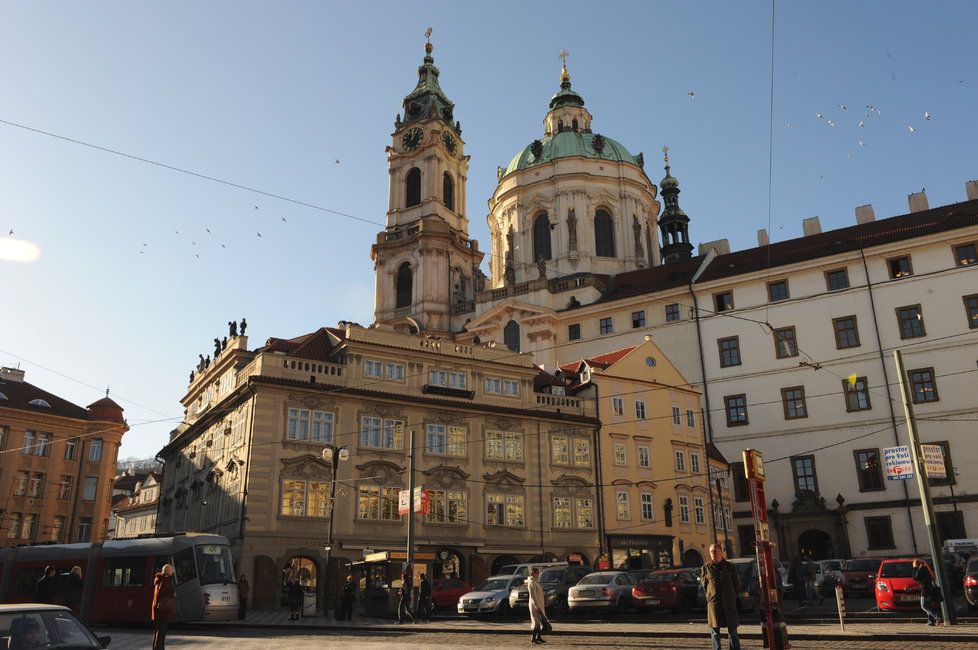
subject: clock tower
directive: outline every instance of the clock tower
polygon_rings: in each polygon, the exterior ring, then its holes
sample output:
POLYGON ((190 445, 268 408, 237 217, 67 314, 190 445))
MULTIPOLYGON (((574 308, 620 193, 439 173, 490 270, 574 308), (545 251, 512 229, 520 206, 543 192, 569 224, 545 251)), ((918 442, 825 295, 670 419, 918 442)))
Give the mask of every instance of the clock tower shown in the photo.
POLYGON ((418 70, 418 84, 403 100, 403 114, 397 114, 391 145, 387 147, 390 186, 386 229, 379 234, 371 250, 376 275, 375 322, 392 326, 399 331, 448 335, 461 329, 467 317, 473 316, 475 292, 483 288, 485 277, 478 268, 484 254, 478 249, 478 241, 469 239, 465 203, 465 187, 469 158, 464 152, 460 122, 455 119, 453 103, 446 97, 439 84, 439 70, 434 64, 432 43, 426 42, 424 59, 418 70))

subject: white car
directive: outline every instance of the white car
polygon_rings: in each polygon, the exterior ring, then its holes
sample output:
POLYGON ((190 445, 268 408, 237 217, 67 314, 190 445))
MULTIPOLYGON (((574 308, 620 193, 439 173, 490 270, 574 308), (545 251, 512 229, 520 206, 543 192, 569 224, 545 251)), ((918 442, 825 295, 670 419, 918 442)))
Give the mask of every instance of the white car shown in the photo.
POLYGON ((636 584, 631 575, 623 571, 602 571, 589 574, 581 579, 575 586, 570 588, 567 600, 569 611, 573 613, 589 609, 603 609, 610 612, 624 613, 626 609, 632 606, 632 589, 636 584))
POLYGON ((457 606, 458 613, 471 616, 480 614, 497 613, 504 614, 509 612, 510 608, 509 599, 511 591, 524 584, 527 576, 519 575, 497 575, 487 579, 468 593, 460 597, 457 606))

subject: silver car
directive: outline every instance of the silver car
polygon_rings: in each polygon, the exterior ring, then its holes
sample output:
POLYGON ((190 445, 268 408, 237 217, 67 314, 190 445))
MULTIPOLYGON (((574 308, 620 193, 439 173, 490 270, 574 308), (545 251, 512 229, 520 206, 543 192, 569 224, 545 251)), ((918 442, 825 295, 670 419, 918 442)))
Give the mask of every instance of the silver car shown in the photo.
POLYGON ((526 577, 519 575, 497 575, 489 578, 469 592, 460 597, 457 606, 458 613, 471 616, 480 614, 497 613, 504 614, 510 612, 509 597, 512 590, 524 584, 526 577))
POLYGON ((573 613, 591 609, 603 609, 610 612, 623 613, 631 604, 631 593, 635 582, 629 574, 623 571, 602 571, 587 575, 569 590, 567 599, 569 611, 573 613))

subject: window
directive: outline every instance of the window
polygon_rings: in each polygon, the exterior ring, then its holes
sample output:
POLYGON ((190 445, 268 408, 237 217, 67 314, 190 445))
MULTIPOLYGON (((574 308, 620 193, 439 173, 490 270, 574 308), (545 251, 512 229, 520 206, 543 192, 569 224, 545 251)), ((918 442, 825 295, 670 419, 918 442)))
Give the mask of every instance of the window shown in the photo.
POLYGON ((856 411, 869 410, 871 406, 867 380, 866 377, 856 377, 855 382, 851 384, 848 379, 842 381, 846 404, 846 410, 850 412, 856 411))
POLYGON ((403 421, 370 416, 362 417, 361 427, 360 446, 364 448, 399 450, 403 448, 403 421))
POLYGON ((398 513, 399 496, 400 488, 391 486, 360 485, 358 492, 358 519, 389 521, 399 521, 400 517, 398 513))
POLYGON ((967 538, 963 512, 959 510, 947 512, 939 512, 935 513, 938 528, 940 533, 941 539, 962 539, 967 538))
POLYGON ((953 463, 951 456, 949 441, 932 442, 931 444, 940 446, 942 451, 944 462, 946 478, 942 479, 939 478, 929 479, 929 485, 934 486, 955 485, 956 481, 953 463))
POLYGON ((90 517, 81 517, 79 521, 78 534, 76 542, 91 542, 92 518, 90 517))
POLYGON ((20 513, 13 513, 9 516, 10 522, 7 537, 11 539, 17 538, 20 536, 21 518, 22 517, 20 513))
POLYGON ((896 309, 900 330, 901 339, 915 338, 925 336, 924 326, 922 313, 920 305, 912 305, 914 306, 901 307, 896 309))
POLYGON ((695 428, 695 416, 693 410, 687 410, 686 413, 687 426, 690 428, 695 428))
POLYGON ((780 281, 771 282, 767 285, 768 291, 769 302, 774 302, 786 300, 789 298, 788 285, 788 280, 782 280, 780 281))
POLYGON ((455 456, 466 456, 466 426, 450 426, 428 423, 426 427, 426 453, 431 454, 455 456))
POLYGON ((450 211, 454 211, 454 183, 451 176, 447 171, 443 175, 443 203, 450 211))
POLYGON ((21 539, 34 541, 35 525, 37 515, 28 513, 23 515, 21 534, 21 539))
POLYGON ((638 328, 645 327, 646 323, 646 319, 645 310, 640 311, 632 312, 632 328, 638 328))
POLYGON ((520 353, 520 328, 518 323, 514 320, 510 320, 503 329, 504 344, 510 351, 520 353))
POLYGON ((841 317, 832 320, 837 349, 843 349, 856 347, 860 347, 856 316, 851 316, 841 317))
POLYGON ((364 360, 364 376, 375 378, 383 378, 383 364, 381 361, 373 360, 364 360))
POLYGON ((519 397, 519 381, 513 380, 504 379, 502 383, 503 395, 507 397, 519 397))
POLYGON ((614 330, 613 325, 613 317, 606 317, 599 320, 599 331, 601 335, 605 335, 612 334, 614 330))
POLYGON ((24 436, 24 443, 21 451, 22 455, 30 455, 34 454, 35 446, 35 439, 36 435, 34 431, 25 431, 24 436))
POLYGON ((284 516, 311 517, 326 518, 329 513, 329 495, 330 483, 326 481, 317 481, 295 480, 284 480, 282 484, 281 505, 280 514, 284 516))
POLYGON ((53 523, 49 530, 49 540, 53 542, 59 543, 63 541, 63 535, 66 519, 64 516, 55 516, 53 519, 53 523))
POLYGON ((672 420, 674 425, 681 425, 681 409, 677 406, 672 406, 671 408, 672 416, 672 420))
POLYGON ((524 459, 524 451, 523 434, 519 432, 487 431, 485 441, 485 454, 487 459, 498 460, 517 461, 522 462, 524 459))
POLYGON ((803 386, 785 388, 781 389, 785 419, 791 419, 804 418, 808 416, 803 386))
POLYGON ((678 496, 679 506, 679 518, 681 523, 690 523, 689 508, 689 500, 687 496, 678 496))
POLYGON ((574 501, 576 513, 577 528, 593 528, 594 523, 593 512, 593 501, 589 498, 576 498, 574 501))
POLYGON ((654 516, 652 495, 648 493, 642 493, 640 496, 641 517, 643 521, 652 521, 654 516))
POLYGON ((61 480, 59 484, 59 489, 58 500, 66 501, 70 500, 71 496, 73 481, 73 476, 69 475, 61 475, 61 480))
POLYGON ((16 477, 16 481, 14 487, 14 496, 24 496, 27 492, 28 486, 30 479, 30 473, 26 471, 18 471, 16 477))
POLYGON ((630 504, 628 492, 622 491, 616 491, 616 518, 619 520, 630 520, 630 504))
POLYGON ((647 469, 651 467, 650 450, 649 446, 637 446, 638 467, 647 469))
POLYGON ((421 204, 421 171, 417 168, 412 168, 407 172, 405 180, 406 188, 406 208, 421 204))
POLYGON ((891 549, 895 548, 892 531, 891 518, 888 516, 868 517, 864 518, 868 545, 868 550, 878 550, 891 549))
POLYGON ((557 464, 569 464, 577 466, 590 466, 590 442, 587 438, 581 437, 570 438, 565 435, 554 435, 551 440, 552 463, 557 464))
POLYGON ((41 473, 33 473, 30 479, 28 490, 28 496, 36 498, 39 498, 43 496, 43 491, 45 480, 45 474, 41 473))
POLYGON ((410 307, 413 300, 413 275, 411 267, 408 262, 404 262, 398 268, 396 276, 396 301, 395 305, 397 309, 410 307))
POLYGON ((502 382, 501 378, 487 377, 486 376, 484 384, 484 391, 489 394, 502 394, 502 382))
POLYGON ((494 494, 489 493, 487 497, 487 503, 486 524, 493 526, 524 527, 524 495, 494 494))
POLYGON ((83 496, 83 500, 88 501, 92 501, 96 499, 97 485, 97 476, 89 476, 85 478, 83 496))
POLYGON ((732 292, 721 292, 723 293, 714 294, 715 311, 720 312, 732 310, 734 307, 732 292))
POLYGON ((77 444, 77 439, 69 437, 65 440, 64 457, 65 460, 74 460, 77 444))
POLYGON ((840 269, 836 270, 825 272, 826 283, 828 291, 837 291, 845 289, 850 286, 847 271, 847 269, 840 269))
POLYGON ((796 331, 794 326, 780 328, 773 331, 775 346, 776 358, 780 359, 798 356, 798 350, 796 336, 796 331))
POLYGON ((144 559, 136 557, 126 557, 122 558, 108 558, 103 561, 103 586, 114 587, 143 587, 145 583, 146 564, 144 559))
POLYGON ((965 266, 975 264, 978 260, 978 253, 976 253, 976 245, 972 243, 955 246, 954 249, 955 261, 957 266, 965 266))
POLYGON ((913 403, 922 403, 938 401, 939 398, 934 377, 933 367, 908 371, 908 375, 911 385, 913 403))
POLYGON ((103 448, 103 439, 92 439, 89 450, 89 462, 97 462, 101 461, 103 448))
POLYGON ((675 460, 675 466, 676 470, 684 472, 686 471, 685 452, 681 450, 677 450, 674 452, 675 460))
POLYGON ((796 494, 808 493, 819 494, 815 470, 814 456, 809 455, 807 456, 792 457, 791 462, 794 479, 795 490, 796 494))
POLYGON ((387 362, 385 365, 386 378, 390 380, 399 381, 403 381, 405 377, 404 372, 405 368, 403 363, 387 362))
POLYGON ((618 416, 622 416, 624 412, 624 401, 622 397, 612 397, 612 406, 614 415, 618 416))
POLYGON ((448 372, 449 386, 450 388, 459 389, 467 389, 467 376, 465 372, 456 372, 448 372))
POLYGON ((963 297, 968 323, 968 327, 972 329, 978 328, 978 295, 972 295, 963 297))
POLYGON ((639 400, 635 400, 635 416, 637 420, 643 420, 647 419, 646 402, 639 400))
POLYGON ((571 528, 572 519, 571 518, 571 499, 568 497, 553 497, 553 528, 571 528))
POLYGON ((731 463, 731 469, 733 480, 733 484, 734 500, 738 502, 744 502, 749 500, 749 487, 745 472, 745 468, 743 463, 731 463))
POLYGON ((595 213, 594 223, 595 241, 595 254, 599 257, 615 257, 614 225, 611 217, 609 213, 602 209, 598 209, 595 213))
POLYGON ((854 450, 857 477, 860 491, 863 492, 885 490, 884 486, 880 460, 879 449, 854 450))
POLYGON ((543 212, 536 216, 533 223, 533 262, 536 263, 539 259, 548 260, 552 260, 551 231, 551 225, 547 213, 543 212))
POLYGON ((425 518, 427 522, 438 523, 448 523, 467 524, 467 495, 464 491, 442 490, 429 490, 429 511, 425 518))
POLYGON ((694 497, 694 520, 696 524, 705 524, 705 517, 704 500, 699 497, 694 497))
POLYGON ((568 325, 568 340, 581 340, 581 327, 579 323, 577 323, 568 325))
POLYGON ((887 261, 890 278, 895 279, 912 275, 912 269, 909 257, 903 255, 902 257, 894 258, 887 261))
POLYGON ((613 445, 614 464, 623 466, 627 464, 627 460, 626 447, 624 443, 615 442, 613 445))
POLYGON ((569 440, 567 436, 553 436, 551 443, 551 447, 552 463, 557 464, 570 464, 569 453, 569 440))
POLYGON ((37 455, 46 457, 50 455, 50 447, 52 438, 52 434, 48 433, 39 433, 37 436, 37 455))
POLYGON ((741 359, 739 349, 739 337, 735 336, 717 340, 719 350, 720 362, 720 367, 727 367, 736 366, 741 364, 741 359))
POLYGON ((671 322, 680 320, 681 317, 679 304, 673 303, 665 306, 665 312, 666 322, 671 322))
POLYGON ((572 438, 573 444, 573 464, 577 466, 590 466, 590 441, 586 438, 579 438, 572 438))
POLYGON ((692 452, 690 454, 690 468, 693 473, 700 473, 700 458, 698 453, 692 452))
POLYGON ((288 408, 287 439, 305 442, 324 443, 332 444, 333 438, 334 413, 296 408, 288 408))
POLYGON ((467 388, 467 376, 465 372, 455 371, 446 371, 433 368, 429 370, 429 385, 440 386, 463 390, 467 388))

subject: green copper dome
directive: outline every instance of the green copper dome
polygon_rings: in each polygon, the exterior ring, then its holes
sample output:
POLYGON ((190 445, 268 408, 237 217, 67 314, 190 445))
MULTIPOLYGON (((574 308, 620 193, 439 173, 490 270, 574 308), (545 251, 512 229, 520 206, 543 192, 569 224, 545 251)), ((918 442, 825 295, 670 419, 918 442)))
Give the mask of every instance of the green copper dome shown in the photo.
POLYGON ((505 171, 504 176, 516 171, 527 169, 535 165, 552 161, 559 158, 572 157, 582 157, 615 162, 625 162, 643 167, 644 161, 641 153, 634 157, 621 143, 599 134, 569 131, 563 131, 530 144, 514 156, 505 171))

